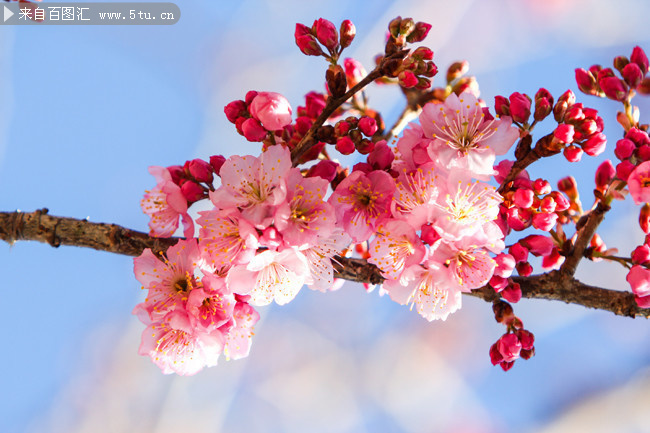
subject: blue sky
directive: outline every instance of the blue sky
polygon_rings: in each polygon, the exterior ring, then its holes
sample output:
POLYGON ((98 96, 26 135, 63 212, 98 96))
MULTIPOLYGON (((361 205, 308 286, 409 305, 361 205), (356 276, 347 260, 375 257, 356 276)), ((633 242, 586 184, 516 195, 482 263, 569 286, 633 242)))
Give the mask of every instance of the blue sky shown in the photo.
MULTIPOLYGON (((84 249, 20 242, 12 247, 0 245, 4 342, 0 366, 0 431, 172 431, 183 419, 197 431, 430 431, 422 427, 436 421, 434 431, 542 431, 572 409, 599 395, 641 379, 650 362, 648 323, 556 303, 522 301, 515 311, 538 337, 537 356, 505 374, 489 365, 487 349, 503 330, 493 322, 489 305, 473 299, 445 323, 427 323, 416 314, 351 284, 327 296, 305 290, 289 306, 265 308, 249 360, 223 364, 192 378, 163 377, 154 365, 136 354, 141 326, 129 312, 143 296, 132 274, 132 259, 84 249)), ((223 115, 223 106, 252 89, 282 92, 296 108, 309 90, 321 90, 325 62, 301 55, 293 43, 293 25, 324 17, 337 23, 349 17, 356 25, 359 36, 348 52, 370 68, 373 56, 380 51, 387 22, 398 14, 433 23, 428 43, 442 72, 454 60, 467 58, 489 104, 496 94, 533 93, 543 85, 556 96, 574 86, 573 68, 597 63, 608 64, 616 54, 628 55, 635 44, 650 50, 650 35, 643 21, 650 11, 646 2, 583 1, 563 2, 522 1, 398 2, 330 2, 321 6, 303 2, 247 1, 236 3, 208 1, 177 1, 183 15, 177 25, 166 27, 0 27, 0 210, 49 208, 51 214, 115 223, 145 232, 147 220, 138 207, 144 190, 155 184, 147 170, 148 165, 170 165, 214 154, 256 154, 260 149, 240 138, 223 115)), ((617 205, 602 233, 606 242, 627 253, 640 238, 634 207, 628 202, 617 205)), ((570 172, 582 182, 583 203, 590 205, 593 171, 602 158, 575 167, 556 157, 539 165, 532 174, 554 180, 570 172)), ((397 89, 373 88, 367 93, 390 121, 403 108, 397 89)), ((626 289, 621 271, 595 263, 583 271, 582 278, 626 289)), ((579 99, 612 119, 616 105, 581 95, 579 99)), ((621 133, 610 119, 605 128, 612 143, 621 133)))

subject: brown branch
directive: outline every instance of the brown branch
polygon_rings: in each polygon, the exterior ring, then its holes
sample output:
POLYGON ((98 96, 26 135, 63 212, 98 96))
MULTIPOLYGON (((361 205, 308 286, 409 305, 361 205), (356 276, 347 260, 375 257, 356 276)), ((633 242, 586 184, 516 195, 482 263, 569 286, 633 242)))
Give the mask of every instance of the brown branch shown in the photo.
MULTIPOLYGON (((97 223, 71 218, 51 216, 45 208, 31 213, 15 212, 0 212, 0 239, 12 244, 20 240, 32 240, 50 244, 55 247, 62 245, 78 246, 130 256, 139 256, 146 247, 152 249, 154 253, 163 252, 181 238, 155 238, 147 234, 112 224, 97 223)), ((529 277, 514 277, 513 279, 521 285, 523 297, 531 299, 543 299, 560 301, 611 312, 617 315, 632 317, 639 316, 650 317, 650 309, 640 309, 636 304, 632 293, 612 290, 586 285, 570 276, 558 271, 529 277)), ((338 257, 334 259, 335 277, 347 280, 380 285, 384 280, 378 268, 362 259, 338 257)), ((496 300, 500 296, 491 288, 487 286, 473 291, 469 295, 483 299, 489 302, 496 300)))
POLYGON ((584 255, 586 249, 595 233, 598 226, 603 220, 606 213, 611 207, 599 201, 595 209, 591 210, 586 217, 586 221, 582 227, 578 227, 577 236, 572 251, 567 257, 565 261, 560 268, 560 272, 569 276, 574 276, 578 264, 584 255))

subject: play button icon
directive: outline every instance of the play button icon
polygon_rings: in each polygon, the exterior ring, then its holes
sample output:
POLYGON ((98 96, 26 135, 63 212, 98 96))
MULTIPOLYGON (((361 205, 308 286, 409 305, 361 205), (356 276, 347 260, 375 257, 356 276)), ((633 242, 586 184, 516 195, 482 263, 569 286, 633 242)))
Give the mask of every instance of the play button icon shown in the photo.
POLYGON ((13 12, 8 8, 5 6, 4 7, 4 17, 3 19, 5 23, 10 17, 12 17, 14 14, 14 12, 13 12))

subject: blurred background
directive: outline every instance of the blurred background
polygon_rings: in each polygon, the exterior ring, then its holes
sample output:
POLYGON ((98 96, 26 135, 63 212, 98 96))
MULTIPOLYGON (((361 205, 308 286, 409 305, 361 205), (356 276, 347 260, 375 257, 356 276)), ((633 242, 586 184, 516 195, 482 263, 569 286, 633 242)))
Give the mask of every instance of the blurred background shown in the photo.
MULTIPOLYGON (((514 310, 536 337, 536 356, 505 373, 489 363, 488 348, 505 330, 495 323, 490 304, 466 296, 463 309, 444 322, 429 323, 406 308, 350 282, 337 292, 324 294, 304 289, 290 305, 263 307, 250 356, 245 360, 225 362, 191 377, 164 376, 150 360, 136 354, 143 327, 130 311, 145 297, 132 273, 132 258, 78 248, 21 242, 0 247, 0 325, 2 341, 0 364, 0 432, 438 432, 461 433, 518 432, 650 432, 647 416, 650 399, 650 328, 646 319, 631 319, 556 302, 522 300, 514 310)), ((586 105, 599 109, 611 144, 621 137, 621 128, 613 121, 618 105, 577 93, 573 69, 598 63, 609 66, 615 55, 629 55, 636 44, 650 52, 650 3, 640 0, 510 0, 406 1, 345 2, 176 0, 183 16, 174 26, 82 26, 0 27, 0 211, 50 209, 51 214, 115 223, 146 232, 148 220, 138 206, 144 190, 155 186, 147 166, 181 164, 188 159, 216 154, 258 154, 260 148, 239 136, 223 114, 223 106, 252 90, 281 92, 296 109, 310 90, 323 91, 324 60, 302 55, 293 42, 294 25, 325 17, 336 24, 350 18, 357 27, 357 38, 344 55, 355 57, 371 70, 374 55, 382 50, 387 23, 397 15, 434 24, 424 44, 432 48, 441 73, 434 83, 441 85, 448 64, 466 58, 480 85, 482 98, 492 105, 495 95, 519 91, 531 95, 544 86, 556 97, 570 87, 586 105)), ((643 237, 636 223, 637 210, 629 200, 617 203, 599 232, 607 244, 627 256, 643 237)), ((556 180, 571 173, 580 181, 583 204, 591 205, 594 167, 614 153, 612 144, 605 154, 572 166, 559 155, 533 167, 530 176, 556 180)), ((623 268, 600 263, 583 263, 577 276, 585 282, 628 290, 623 268)), ((404 106, 397 88, 369 88, 370 103, 391 124, 404 106)), ((637 98, 645 123, 650 120, 648 99, 637 98)))

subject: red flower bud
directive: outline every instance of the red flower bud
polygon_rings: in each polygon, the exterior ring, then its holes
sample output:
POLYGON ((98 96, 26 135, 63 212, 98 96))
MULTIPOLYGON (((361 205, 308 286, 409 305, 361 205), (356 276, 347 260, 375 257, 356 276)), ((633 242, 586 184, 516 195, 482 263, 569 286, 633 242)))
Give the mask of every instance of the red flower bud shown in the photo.
POLYGON ((515 332, 521 344, 523 350, 530 350, 533 348, 534 344, 534 334, 524 329, 521 329, 515 332))
POLYGON ((229 121, 234 124, 239 117, 243 116, 247 113, 247 109, 246 104, 243 100, 237 100, 231 102, 224 107, 224 111, 229 121))
POLYGON ((574 126, 570 124, 560 124, 554 131, 554 137, 560 141, 564 143, 569 144, 573 142, 574 136, 574 126))
POLYGON ((595 178, 596 189, 602 192, 606 190, 609 184, 614 178, 616 174, 616 170, 610 160, 604 160, 599 166, 596 171, 595 178))
POLYGON ((601 79, 597 82, 607 97, 610 99, 622 102, 627 98, 628 94, 628 87, 623 81, 618 78, 609 76, 601 79))
POLYGON ((349 136, 345 136, 338 139, 335 146, 337 151, 344 155, 348 155, 354 152, 355 148, 355 143, 351 140, 349 136))
POLYGON ((511 95, 509 99, 510 103, 510 110, 513 120, 522 124, 527 122, 530 116, 531 112, 531 99, 527 95, 516 92, 511 95))
POLYGON ((622 160, 629 158, 633 153, 636 148, 635 144, 631 140, 627 139, 622 139, 617 141, 614 153, 615 153, 616 157, 622 160))
POLYGON ((319 42, 329 50, 332 51, 338 46, 338 34, 336 29, 333 23, 326 19, 320 18, 314 22, 314 24, 312 27, 312 32, 315 29, 316 36, 319 42))
POLYGON ((298 35, 298 26, 306 27, 301 24, 296 24, 295 42, 303 54, 313 56, 318 56, 324 54, 321 48, 316 41, 315 37, 310 34, 298 35))
POLYGON ((186 181, 181 187, 181 191, 183 195, 187 200, 189 202, 193 203, 203 198, 204 192, 202 187, 196 183, 192 181, 186 181))
POLYGON ((495 96, 495 110, 497 115, 500 116, 509 116, 510 114, 510 103, 508 99, 503 96, 499 95, 495 96))
POLYGON ((644 203, 640 210, 639 217, 639 224, 641 228, 645 234, 650 234, 650 204, 644 203))
POLYGON ((321 160, 316 164, 311 167, 307 172, 306 177, 315 177, 317 176, 327 180, 330 183, 336 176, 339 165, 335 162, 330 160, 321 160))
POLYGON ((421 226, 421 235, 420 237, 425 244, 430 245, 434 245, 441 237, 439 233, 429 224, 426 224, 421 226))
POLYGON ((648 72, 649 68, 649 62, 647 57, 643 49, 638 46, 633 48, 632 53, 630 57, 630 61, 638 65, 644 76, 648 72))
POLYGON ((343 49, 349 46, 353 40, 356 34, 356 29, 353 23, 349 20, 345 20, 341 23, 340 30, 340 45, 343 49))
POLYGON ((597 156, 602 153, 605 149, 607 142, 606 135, 600 133, 595 134, 584 143, 582 144, 582 148, 588 155, 593 156, 597 156))
POLYGON ((589 72, 581 68, 575 69, 575 75, 576 81, 580 90, 581 91, 586 94, 600 96, 600 90, 597 84, 594 76, 589 72))
POLYGON ((259 121, 252 118, 249 118, 244 121, 242 125, 242 131, 244 136, 248 141, 255 142, 259 142, 263 140, 266 136, 267 132, 262 126, 259 121))
POLYGON ((518 283, 514 283, 509 285, 501 292, 501 296, 508 301, 512 303, 517 303, 522 297, 522 293, 520 285, 518 283))
POLYGON ((632 88, 636 88, 641 82, 643 78, 643 74, 639 66, 635 63, 630 63, 624 67, 621 73, 624 78, 626 83, 632 88))
POLYGON ((210 157, 210 165, 211 165, 214 172, 218 175, 220 175, 220 170, 226 159, 224 156, 220 155, 215 155, 210 157))
POLYGON ((364 116, 359 119, 358 127, 365 136, 370 137, 378 130, 377 125, 375 119, 371 118, 367 116, 364 116))
POLYGON ((625 160, 616 165, 616 169, 617 177, 623 181, 627 181, 627 180, 632 172, 637 167, 628 160, 625 160))
POLYGON ((432 26, 432 25, 427 23, 421 22, 417 22, 414 29, 407 37, 407 42, 411 43, 415 43, 420 42, 425 39, 432 26))
POLYGON ((568 162, 579 162, 581 159, 583 152, 583 150, 579 147, 575 145, 570 145, 565 148, 563 152, 564 155, 568 162))
POLYGON ((415 87, 418 83, 418 78, 410 71, 407 70, 403 71, 398 75, 399 85, 405 88, 410 88, 415 87))
POLYGON ((196 181, 200 182, 209 183, 213 182, 213 170, 211 165, 207 162, 203 160, 199 159, 195 159, 189 162, 189 171, 196 181))

